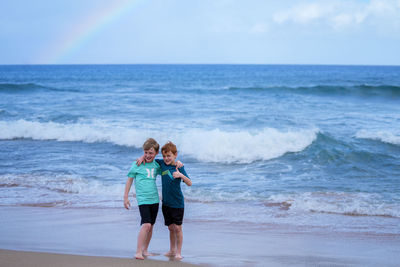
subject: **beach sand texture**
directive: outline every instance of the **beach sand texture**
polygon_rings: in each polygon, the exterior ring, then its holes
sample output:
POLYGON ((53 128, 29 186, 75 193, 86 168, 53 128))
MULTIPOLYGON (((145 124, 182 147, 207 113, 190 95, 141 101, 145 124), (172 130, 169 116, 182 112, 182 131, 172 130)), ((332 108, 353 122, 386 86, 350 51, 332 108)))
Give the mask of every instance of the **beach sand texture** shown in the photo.
POLYGON ((30 267, 52 267, 56 266, 61 267, 73 267, 71 266, 79 267, 83 266, 88 267, 92 266, 95 267, 124 267, 131 266, 154 267, 163 266, 186 267, 197 266, 188 263, 148 260, 143 261, 124 258, 102 257, 75 255, 61 254, 19 251, 5 250, 0 250, 0 266, 3 267, 19 266, 30 267))

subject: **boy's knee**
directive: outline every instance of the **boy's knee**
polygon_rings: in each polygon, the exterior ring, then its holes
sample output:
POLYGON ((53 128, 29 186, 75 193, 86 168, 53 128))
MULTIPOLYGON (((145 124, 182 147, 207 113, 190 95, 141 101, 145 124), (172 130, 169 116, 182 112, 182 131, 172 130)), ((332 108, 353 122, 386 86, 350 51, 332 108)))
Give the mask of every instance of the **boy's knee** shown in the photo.
POLYGON ((175 231, 178 232, 182 232, 182 226, 180 225, 175 225, 175 231))
POLYGON ((150 232, 152 229, 152 225, 149 223, 144 223, 143 225, 142 223, 142 227, 146 232, 150 232))
POLYGON ((174 224, 172 224, 168 226, 168 229, 173 232, 176 232, 177 230, 176 225, 174 224))
POLYGON ((177 233, 182 231, 182 226, 180 225, 172 224, 168 226, 168 229, 172 232, 173 232, 177 233))

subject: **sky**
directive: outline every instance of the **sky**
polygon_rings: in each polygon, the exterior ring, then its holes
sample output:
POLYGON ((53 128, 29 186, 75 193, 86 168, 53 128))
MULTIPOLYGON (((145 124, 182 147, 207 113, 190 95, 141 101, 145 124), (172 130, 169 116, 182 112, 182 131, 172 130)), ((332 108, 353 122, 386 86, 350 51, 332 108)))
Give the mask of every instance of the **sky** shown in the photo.
POLYGON ((400 0, 198 0, 0 0, 0 64, 333 64, 356 65, 400 65, 400 0))

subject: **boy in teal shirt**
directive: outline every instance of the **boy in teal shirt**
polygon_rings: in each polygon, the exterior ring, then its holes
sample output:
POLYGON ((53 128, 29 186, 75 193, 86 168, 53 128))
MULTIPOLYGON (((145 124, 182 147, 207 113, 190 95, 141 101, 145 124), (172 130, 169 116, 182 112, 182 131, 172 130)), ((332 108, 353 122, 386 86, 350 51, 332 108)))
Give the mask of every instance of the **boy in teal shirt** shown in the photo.
POLYGON ((149 256, 148 247, 152 236, 153 228, 157 216, 159 205, 159 198, 156 183, 156 176, 161 173, 160 165, 153 160, 159 151, 159 144, 154 139, 150 138, 143 144, 144 155, 143 159, 145 163, 137 167, 136 161, 132 166, 128 174, 128 179, 126 183, 124 197, 124 205, 126 209, 129 209, 131 205, 128 198, 130 189, 134 180, 137 200, 141 217, 141 226, 137 241, 137 250, 134 258, 143 260, 145 256, 149 256))

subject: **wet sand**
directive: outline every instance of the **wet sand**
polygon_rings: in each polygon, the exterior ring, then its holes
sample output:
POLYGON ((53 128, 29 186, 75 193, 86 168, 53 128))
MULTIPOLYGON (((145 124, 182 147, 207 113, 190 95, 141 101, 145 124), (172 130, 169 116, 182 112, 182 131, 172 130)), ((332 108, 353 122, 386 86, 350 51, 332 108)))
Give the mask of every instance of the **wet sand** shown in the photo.
POLYGON ((14 266, 29 267, 33 267, 37 266, 44 267, 52 267, 56 266, 61 267, 103 267, 125 267, 129 266, 156 267, 168 266, 175 267, 197 267, 195 265, 179 262, 172 262, 149 260, 135 260, 123 258, 86 256, 50 253, 30 252, 6 250, 0 250, 0 267, 10 267, 14 266))
MULTIPOLYGON (((162 215, 157 220, 149 250, 157 255, 141 262, 173 264, 194 264, 204 266, 397 266, 400 261, 400 236, 374 233, 347 233, 329 229, 295 229, 287 225, 265 225, 234 223, 184 220, 183 261, 173 261, 162 255, 169 249, 168 230, 163 224, 162 215)), ((142 266, 133 257, 136 246, 136 238, 139 227, 139 215, 135 209, 128 211, 121 209, 73 209, 34 207, 0 207, 0 249, 52 253, 107 257, 117 258, 114 266, 124 266, 126 260, 132 266, 142 266)), ((25 258, 28 264, 30 255, 17 251, 17 258, 21 260, 25 258)), ((89 257, 89 260, 106 262, 113 259, 89 257)), ((49 254, 37 254, 42 256, 32 256, 47 259, 49 254)), ((8 266, 46 266, 17 264, 8 266)), ((1 264, 6 261, 2 253, 1 264)), ((87 258, 76 257, 77 261, 87 258)), ((159 266, 157 265, 142 265, 146 266, 159 266)), ((75 256, 66 255, 66 258, 75 256)))

